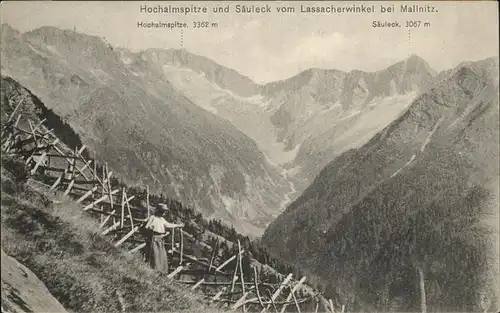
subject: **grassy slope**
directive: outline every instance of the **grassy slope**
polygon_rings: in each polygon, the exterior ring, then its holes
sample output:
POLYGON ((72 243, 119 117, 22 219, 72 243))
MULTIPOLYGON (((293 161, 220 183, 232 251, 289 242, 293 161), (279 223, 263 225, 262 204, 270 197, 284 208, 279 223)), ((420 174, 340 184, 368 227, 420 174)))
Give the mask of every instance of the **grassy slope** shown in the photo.
MULTIPOLYGON (((269 256, 258 243, 251 243, 249 238, 237 233, 235 229, 226 226, 217 221, 206 221, 197 212, 170 198, 162 195, 161 199, 152 193, 149 198, 153 202, 163 202, 168 203, 172 214, 170 218, 174 221, 182 221, 186 223, 186 231, 195 234, 204 229, 204 242, 211 242, 211 238, 217 238, 221 243, 221 260, 225 260, 235 253, 234 243, 240 240, 243 248, 251 253, 253 265, 266 269, 260 277, 264 281, 276 281, 277 278, 270 276, 278 276, 283 279, 285 275, 279 273, 293 272, 297 278, 303 275, 297 272, 291 264, 286 264, 269 256)), ((4 126, 9 115, 13 112, 13 108, 26 96, 27 100, 15 111, 29 117, 37 125, 44 117, 46 121, 46 126, 54 130, 55 134, 67 145, 71 148, 82 146, 80 137, 58 116, 49 109, 34 95, 11 78, 2 76, 0 104, 2 109, 0 113, 0 124, 4 126)), ((203 249, 209 247, 204 243, 198 242, 194 245, 185 245, 185 252, 193 249, 192 254, 198 257, 208 257, 210 252, 203 254, 203 249)), ((137 197, 131 202, 137 206, 141 206, 146 197, 146 190, 142 188, 133 188, 129 191, 137 197)), ((229 272, 235 267, 235 261, 226 267, 229 272)), ((129 242, 125 242, 122 247, 131 249, 134 245, 128 247, 129 242)), ((112 180, 113 189, 123 187, 120 185, 114 185, 112 180)))
POLYGON ((1 172, 2 192, 1 207, 1 244, 4 251, 31 269, 47 286, 50 291, 67 309, 82 312, 117 312, 122 310, 123 305, 128 312, 162 311, 171 312, 218 312, 214 309, 210 309, 199 294, 192 293, 163 276, 159 275, 150 269, 136 256, 127 256, 98 234, 98 225, 75 204, 59 193, 55 194, 27 178, 21 164, 14 160, 3 158, 1 172))

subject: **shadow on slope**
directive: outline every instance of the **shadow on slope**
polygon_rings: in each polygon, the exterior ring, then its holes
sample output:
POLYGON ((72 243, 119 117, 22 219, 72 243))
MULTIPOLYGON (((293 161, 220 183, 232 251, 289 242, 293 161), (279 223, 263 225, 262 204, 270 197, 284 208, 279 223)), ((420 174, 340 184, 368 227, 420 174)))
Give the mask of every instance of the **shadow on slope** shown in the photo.
MULTIPOLYGON (((17 109, 17 113, 20 113, 26 116, 31 116, 35 120, 45 120, 44 124, 53 130, 54 134, 72 149, 79 148, 83 145, 80 136, 62 119, 50 109, 45 106, 42 101, 28 90, 24 88, 17 82, 10 77, 2 76, 1 79, 2 110, 1 119, 1 125, 5 125, 8 118, 12 113, 17 105, 22 102, 22 105, 17 109), (8 104, 10 100, 10 107, 8 104)), ((88 153, 85 149, 82 153, 84 157, 88 158, 88 153)))

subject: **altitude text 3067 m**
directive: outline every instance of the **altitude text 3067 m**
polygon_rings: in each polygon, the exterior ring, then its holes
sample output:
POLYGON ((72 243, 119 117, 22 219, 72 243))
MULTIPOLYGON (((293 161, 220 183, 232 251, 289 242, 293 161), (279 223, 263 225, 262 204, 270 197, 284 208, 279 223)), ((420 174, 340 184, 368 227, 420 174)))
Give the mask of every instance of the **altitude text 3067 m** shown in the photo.
POLYGON ((431 27, 431 23, 426 21, 414 20, 410 20, 402 22, 398 21, 387 21, 376 20, 372 21, 372 27, 375 28, 400 28, 403 26, 406 28, 427 28, 431 27))

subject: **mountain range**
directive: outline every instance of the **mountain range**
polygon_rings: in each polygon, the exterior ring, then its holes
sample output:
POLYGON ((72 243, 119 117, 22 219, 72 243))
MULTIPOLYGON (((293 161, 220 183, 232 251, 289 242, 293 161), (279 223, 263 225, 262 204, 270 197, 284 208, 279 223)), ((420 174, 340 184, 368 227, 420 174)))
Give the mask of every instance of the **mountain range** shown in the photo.
POLYGON ((480 311, 497 308, 500 303, 498 252, 499 147, 498 57, 464 64, 437 74, 421 57, 413 55, 387 68, 375 72, 308 69, 290 78, 260 85, 240 73, 182 49, 152 49, 136 52, 112 46, 102 38, 46 26, 22 34, 4 23, 1 32, 1 76, 10 76, 35 94, 73 129, 98 161, 107 162, 127 185, 150 186, 152 192, 165 194, 199 210, 207 217, 219 218, 244 233, 256 237, 264 233, 261 240, 274 256, 297 265, 310 276, 318 277, 326 293, 339 305, 346 304, 351 311, 417 311, 428 307, 429 311, 480 311))
POLYGON ((419 311, 425 302, 429 311, 450 312, 475 312, 498 309, 500 284, 499 257, 499 120, 498 57, 480 61, 464 63, 435 77, 425 91, 421 93, 401 115, 359 148, 346 151, 327 165, 299 198, 295 201, 267 228, 262 240, 277 257, 298 263, 311 274, 321 277, 326 289, 341 303, 347 303, 352 311, 419 311))
POLYGON ((44 27, 22 34, 6 25, 2 25, 1 59, 2 75, 10 76, 28 88, 61 117, 81 136, 83 142, 98 160, 107 162, 113 171, 126 174, 120 179, 129 184, 149 185, 152 192, 159 192, 195 207, 209 217, 215 217, 231 223, 242 232, 256 234, 262 231, 269 221, 278 214, 283 195, 289 190, 289 184, 281 173, 267 163, 264 155, 252 141, 228 122, 196 106, 166 80, 160 65, 161 56, 152 51, 136 54, 114 49, 101 38, 50 27, 44 27))
POLYGON ((248 78, 203 57, 195 56, 184 50, 168 50, 162 52, 165 57, 161 63, 166 77, 175 87, 200 107, 227 120, 257 143, 259 149, 265 153, 271 163, 280 167, 293 184, 295 192, 288 195, 293 198, 306 188, 324 166, 343 151, 360 146, 398 116, 418 93, 427 88, 435 73, 424 60, 415 55, 378 72, 365 72, 357 70, 349 72, 333 70, 311 69, 302 72, 292 78, 262 85, 255 84, 248 78))
POLYGON ((283 208, 307 187, 323 166, 345 150, 360 146, 402 112, 419 91, 426 87, 435 73, 421 57, 413 56, 379 72, 368 73, 360 71, 344 72, 333 70, 309 69, 287 80, 260 85, 233 70, 182 49, 150 49, 139 52, 113 47, 102 38, 48 26, 22 33, 3 23, 2 28, 2 73, 12 77, 35 93, 79 133, 96 158, 107 161, 112 169, 126 174, 122 179, 128 183, 149 184, 153 191, 163 192, 196 207, 208 216, 219 218, 233 224, 241 232, 259 236, 269 222, 279 215, 283 208))
POLYGON ((265 84, 257 84, 247 77, 202 56, 195 55, 183 49, 150 49, 138 52, 112 46, 103 38, 46 26, 22 34, 4 23, 2 27, 2 74, 10 76, 34 92, 75 130, 98 159, 108 162, 111 168, 125 175, 120 178, 129 184, 148 184, 153 192, 162 192, 195 207, 209 217, 219 218, 235 226, 239 231, 256 236, 308 187, 327 164, 346 151, 360 147, 405 112, 414 99, 442 78, 421 58, 414 55, 387 68, 375 72, 308 69, 291 78, 265 84))

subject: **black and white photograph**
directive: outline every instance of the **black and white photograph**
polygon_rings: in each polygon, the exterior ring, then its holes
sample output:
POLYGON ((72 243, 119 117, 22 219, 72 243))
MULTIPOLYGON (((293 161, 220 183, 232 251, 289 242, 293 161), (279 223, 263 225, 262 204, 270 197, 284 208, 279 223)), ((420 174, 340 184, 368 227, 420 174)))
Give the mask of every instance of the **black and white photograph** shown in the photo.
POLYGON ((3 1, 0 5, 1 29, 1 313, 111 313, 126 312, 191 313, 256 312, 265 313, 500 312, 500 225, 499 6, 497 1, 3 1))

